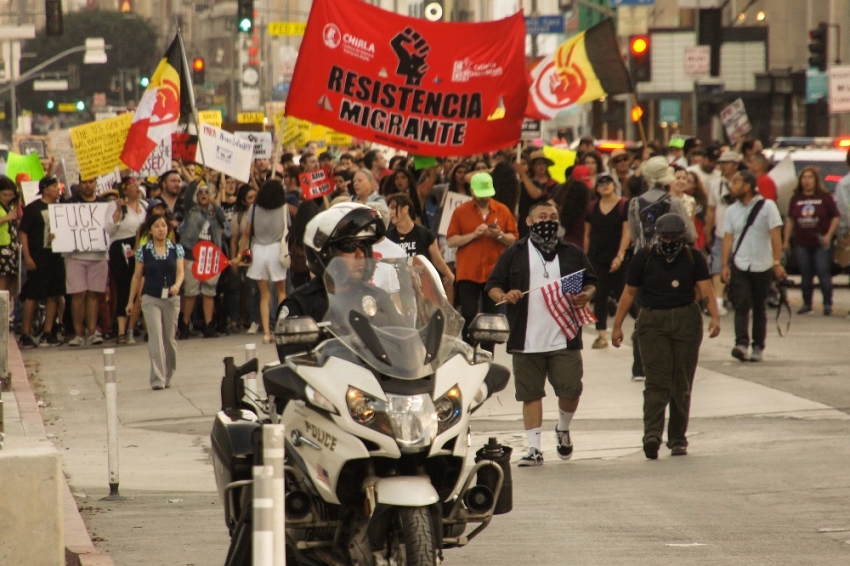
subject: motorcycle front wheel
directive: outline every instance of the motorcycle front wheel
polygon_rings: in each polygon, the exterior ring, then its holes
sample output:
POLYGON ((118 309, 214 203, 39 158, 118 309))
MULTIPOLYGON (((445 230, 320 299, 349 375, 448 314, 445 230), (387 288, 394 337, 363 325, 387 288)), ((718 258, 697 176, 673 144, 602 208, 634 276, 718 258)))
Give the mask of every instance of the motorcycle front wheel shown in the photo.
MULTIPOLYGON (((399 545, 391 551, 390 556, 394 558, 403 551, 405 566, 433 566, 437 565, 436 540, 431 515, 428 507, 398 507, 397 512, 397 521, 393 521, 393 532, 390 540, 399 545)), ((397 564, 402 564, 401 560, 396 560, 397 564)))

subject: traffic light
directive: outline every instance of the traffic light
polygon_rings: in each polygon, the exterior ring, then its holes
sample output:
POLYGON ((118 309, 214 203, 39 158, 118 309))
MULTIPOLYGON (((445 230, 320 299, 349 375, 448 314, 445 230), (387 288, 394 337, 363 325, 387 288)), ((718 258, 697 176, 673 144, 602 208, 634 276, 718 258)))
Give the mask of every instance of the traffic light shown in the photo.
POLYGON ((48 100, 46 104, 46 108, 51 111, 55 109, 56 105, 54 100, 48 100))
POLYGON ((651 55, 650 38, 646 35, 631 36, 629 43, 630 59, 630 69, 633 82, 647 82, 651 80, 651 55))
POLYGON ((254 25, 254 0, 237 0, 237 27, 239 32, 244 33, 251 33, 254 25))
POLYGON ((142 78, 141 76, 139 83, 142 88, 146 88, 149 86, 150 82, 149 78, 145 76, 143 76, 142 78))
POLYGON ((204 58, 198 57, 193 59, 192 66, 193 84, 203 84, 205 81, 205 63, 204 58))
POLYGON ((642 107, 638 105, 634 105, 631 110, 631 121, 636 123, 639 122, 644 114, 642 107))
POLYGON ((827 48, 828 42, 828 33, 829 29, 827 23, 820 23, 817 28, 809 31, 810 41, 808 47, 810 54, 808 62, 810 67, 814 67, 818 69, 822 72, 826 70, 828 58, 827 48))
POLYGON ((62 35, 64 30, 63 21, 63 12, 61 0, 45 0, 45 8, 46 20, 45 31, 47 36, 58 36, 62 35))
POLYGON ((84 111, 86 107, 84 102, 81 100, 76 103, 76 109, 81 112, 84 111))

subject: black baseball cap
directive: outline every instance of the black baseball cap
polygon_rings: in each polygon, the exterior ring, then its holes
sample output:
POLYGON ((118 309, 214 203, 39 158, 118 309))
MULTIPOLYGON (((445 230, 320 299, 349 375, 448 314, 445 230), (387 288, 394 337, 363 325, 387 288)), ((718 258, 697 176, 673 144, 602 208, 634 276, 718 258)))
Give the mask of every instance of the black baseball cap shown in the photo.
POLYGON ((39 182, 39 194, 43 192, 47 188, 55 184, 57 184, 60 182, 56 176, 49 175, 51 176, 46 176, 42 178, 39 182))

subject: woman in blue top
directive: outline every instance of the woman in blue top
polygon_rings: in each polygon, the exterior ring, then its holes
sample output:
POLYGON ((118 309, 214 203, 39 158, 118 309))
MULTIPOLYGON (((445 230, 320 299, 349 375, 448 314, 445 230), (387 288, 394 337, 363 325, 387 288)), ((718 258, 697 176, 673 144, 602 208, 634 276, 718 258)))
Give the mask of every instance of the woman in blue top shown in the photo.
POLYGON ((133 311, 133 300, 143 277, 141 306, 149 336, 148 345, 151 362, 150 384, 153 390, 161 390, 169 387, 176 367, 176 341, 175 337, 180 306, 178 294, 184 279, 184 253, 182 247, 168 240, 169 225, 164 215, 151 214, 145 221, 145 231, 151 235, 148 242, 138 247, 135 258, 136 262, 130 293, 131 300, 126 307, 128 315, 133 311))

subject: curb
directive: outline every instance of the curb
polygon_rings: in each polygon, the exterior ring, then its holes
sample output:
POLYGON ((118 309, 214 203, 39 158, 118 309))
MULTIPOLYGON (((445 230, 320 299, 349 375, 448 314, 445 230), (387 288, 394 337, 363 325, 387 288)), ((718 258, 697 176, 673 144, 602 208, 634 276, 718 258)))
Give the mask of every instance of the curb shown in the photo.
MULTIPOLYGON (((69 486, 63 473, 64 494, 64 526, 65 560, 66 566, 115 566, 111 557, 94 547, 69 486)), ((10 334, 8 347, 12 389, 15 394, 21 421, 25 436, 46 437, 46 432, 35 396, 30 386, 22 355, 14 336, 10 334)))

